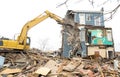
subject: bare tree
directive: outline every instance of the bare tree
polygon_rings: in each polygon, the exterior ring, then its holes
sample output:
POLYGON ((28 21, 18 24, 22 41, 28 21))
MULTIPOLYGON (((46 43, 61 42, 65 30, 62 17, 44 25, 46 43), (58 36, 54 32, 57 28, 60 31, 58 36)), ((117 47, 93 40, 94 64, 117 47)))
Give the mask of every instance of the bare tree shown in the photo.
POLYGON ((45 39, 40 39, 38 42, 40 50, 46 51, 44 50, 48 49, 48 43, 49 39, 47 38, 45 39))

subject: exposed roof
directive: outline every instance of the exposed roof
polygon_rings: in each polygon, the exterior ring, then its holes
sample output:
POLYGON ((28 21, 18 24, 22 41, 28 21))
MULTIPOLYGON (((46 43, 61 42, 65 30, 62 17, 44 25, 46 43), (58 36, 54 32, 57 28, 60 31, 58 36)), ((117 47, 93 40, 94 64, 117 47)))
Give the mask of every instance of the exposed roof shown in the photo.
POLYGON ((101 11, 95 11, 83 10, 68 10, 69 12, 76 13, 104 13, 101 11))

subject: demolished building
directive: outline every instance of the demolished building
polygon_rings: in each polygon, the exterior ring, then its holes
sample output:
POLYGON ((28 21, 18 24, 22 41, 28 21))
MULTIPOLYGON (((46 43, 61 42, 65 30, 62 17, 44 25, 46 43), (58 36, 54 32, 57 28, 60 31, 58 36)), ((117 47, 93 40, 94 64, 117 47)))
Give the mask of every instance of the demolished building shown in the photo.
POLYGON ((110 28, 106 28, 104 24, 104 19, 103 12, 99 11, 78 11, 68 10, 66 14, 65 19, 67 23, 71 23, 67 25, 65 25, 63 26, 62 35, 62 56, 67 57, 65 58, 70 58, 71 56, 80 55, 81 57, 85 57, 93 55, 98 55, 103 58, 110 58, 110 59, 114 58, 115 51, 114 48, 114 43, 112 35, 112 29, 110 28))
MULTIPOLYGON (((55 51, 55 53, 52 51, 54 54, 51 55, 51 51, 49 52, 43 52, 42 50, 36 49, 35 48, 31 49, 27 52, 26 53, 22 52, 18 53, 6 53, 8 52, 0 53, 0 77, 120 77, 120 56, 118 56, 118 58, 111 59, 114 57, 114 44, 112 36, 112 29, 110 28, 106 28, 104 25, 103 19, 103 13, 99 12, 79 12, 69 10, 66 15, 65 19, 66 23, 63 25, 62 36, 62 49, 60 48, 57 54, 57 51, 55 51), (92 55, 100 56, 104 58, 110 58, 108 59, 102 59, 104 60, 98 59, 93 59, 89 58, 89 59, 80 58, 83 57, 91 56, 92 55), (75 57, 71 58, 69 57, 74 56, 76 55, 80 55, 82 57, 75 57), (62 52, 62 56, 67 57, 62 59, 60 50, 64 51, 62 52), (98 19, 97 20, 95 16, 97 16, 98 19), (88 21, 89 19, 89 23, 88 21)), ((119 54, 120 54, 120 53, 116 53, 119 54)))

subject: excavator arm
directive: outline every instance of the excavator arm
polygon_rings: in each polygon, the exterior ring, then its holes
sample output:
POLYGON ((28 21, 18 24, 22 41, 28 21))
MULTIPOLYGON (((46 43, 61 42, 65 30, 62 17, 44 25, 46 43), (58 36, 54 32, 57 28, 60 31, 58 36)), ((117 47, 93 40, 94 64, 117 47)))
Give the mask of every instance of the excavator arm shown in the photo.
POLYGON ((44 14, 42 14, 38 16, 32 20, 26 23, 23 27, 20 34, 17 38, 16 40, 5 40, 7 39, 0 40, 0 49, 3 48, 1 49, 6 49, 21 50, 28 50, 30 47, 30 38, 28 37, 27 36, 28 31, 33 27, 36 26, 36 25, 49 17, 53 19, 62 24, 63 23, 63 19, 60 17, 48 11, 45 11, 44 14), (29 40, 28 44, 27 41, 27 40, 29 40))
POLYGON ((47 11, 44 12, 44 15, 42 14, 38 16, 32 20, 28 22, 24 25, 20 34, 20 36, 18 36, 17 40, 19 43, 20 44, 24 44, 25 47, 27 39, 27 34, 30 29, 36 25, 49 17, 55 20, 60 23, 63 23, 63 19, 60 17, 52 13, 47 10, 47 11))

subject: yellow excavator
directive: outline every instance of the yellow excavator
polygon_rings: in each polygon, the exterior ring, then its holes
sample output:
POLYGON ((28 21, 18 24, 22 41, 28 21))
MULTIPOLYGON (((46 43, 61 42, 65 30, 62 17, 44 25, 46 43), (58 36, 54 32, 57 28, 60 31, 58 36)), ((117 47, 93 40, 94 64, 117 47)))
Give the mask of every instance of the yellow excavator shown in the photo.
POLYGON ((25 51, 30 49, 30 37, 27 36, 28 31, 33 27, 36 25, 49 17, 57 21, 57 22, 62 24, 64 22, 62 18, 52 13, 47 10, 44 12, 45 13, 38 16, 32 20, 26 23, 23 27, 20 34, 17 38, 16 40, 12 40, 4 39, 0 40, 0 49, 7 49, 12 50, 10 49, 15 50, 20 50, 25 51))

